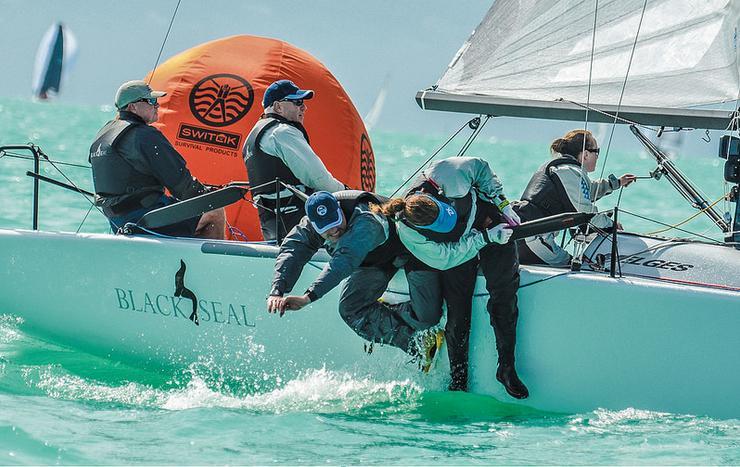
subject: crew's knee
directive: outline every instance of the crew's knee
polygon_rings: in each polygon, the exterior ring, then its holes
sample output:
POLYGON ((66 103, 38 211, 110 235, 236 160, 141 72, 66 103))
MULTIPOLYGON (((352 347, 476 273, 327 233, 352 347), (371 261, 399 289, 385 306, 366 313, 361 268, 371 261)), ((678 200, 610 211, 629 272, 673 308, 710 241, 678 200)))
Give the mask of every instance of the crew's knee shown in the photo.
POLYGON ((340 299, 338 306, 338 311, 340 316, 346 323, 350 325, 354 324, 357 320, 358 308, 356 303, 352 303, 348 300, 340 299))
POLYGON ((426 329, 438 325, 442 317, 443 313, 441 305, 430 311, 424 313, 416 314, 420 324, 420 329, 426 329))
POLYGON ((197 226, 195 236, 199 238, 217 239, 221 239, 225 238, 225 212, 223 208, 219 208, 205 213, 201 216, 197 226))

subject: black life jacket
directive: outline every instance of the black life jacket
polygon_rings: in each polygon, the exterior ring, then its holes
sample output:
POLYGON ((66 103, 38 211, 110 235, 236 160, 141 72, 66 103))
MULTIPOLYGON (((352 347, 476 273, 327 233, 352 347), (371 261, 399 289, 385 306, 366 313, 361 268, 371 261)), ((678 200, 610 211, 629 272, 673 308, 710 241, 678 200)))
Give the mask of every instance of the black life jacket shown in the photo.
POLYGON ((580 167, 580 163, 572 156, 564 155, 541 166, 530 180, 521 198, 521 202, 516 203, 516 210, 523 221, 533 220, 549 216, 573 211, 567 194, 561 182, 555 178, 552 172, 553 168, 564 165, 572 165, 580 167))
MULTIPOLYGON (((280 124, 286 124, 299 129, 308 143, 309 137, 304 127, 299 123, 290 121, 279 115, 271 113, 259 120, 248 136, 245 146, 244 156, 250 185, 257 188, 251 189, 253 196, 260 196, 260 204, 270 208, 274 207, 277 190, 274 182, 276 178, 285 183, 295 186, 309 195, 316 190, 309 187, 305 187, 285 163, 279 157, 264 152, 260 147, 260 143, 265 133, 270 129, 280 124)), ((281 187, 280 193, 281 203, 281 209, 291 205, 303 210, 304 202, 288 190, 281 187)))
POLYGON ((142 121, 132 119, 120 118, 109 122, 100 130, 91 146, 89 154, 89 161, 91 165, 97 204, 103 207, 107 215, 115 215, 143 207, 141 203, 143 199, 148 198, 156 199, 164 193, 162 185, 155 177, 140 172, 117 151, 117 144, 125 134, 140 125, 147 125, 142 121))
POLYGON ((457 213, 457 220, 455 225, 451 231, 447 233, 435 232, 415 225, 403 218, 402 223, 415 230, 429 240, 440 243, 457 242, 465 232, 472 208, 474 195, 472 191, 463 197, 459 198, 447 198, 436 185, 428 180, 426 180, 414 187, 407 193, 406 198, 419 192, 429 195, 441 202, 453 206, 457 213))
MULTIPOLYGON (((385 242, 369 252, 366 256, 361 265, 365 267, 372 266, 382 266, 392 263, 394 259, 405 251, 405 249, 398 236, 395 224, 392 220, 388 219, 388 237, 385 242)), ((348 224, 353 214, 356 206, 360 203, 373 203, 381 205, 388 201, 386 197, 365 191, 355 190, 345 190, 333 193, 338 202, 348 224)))

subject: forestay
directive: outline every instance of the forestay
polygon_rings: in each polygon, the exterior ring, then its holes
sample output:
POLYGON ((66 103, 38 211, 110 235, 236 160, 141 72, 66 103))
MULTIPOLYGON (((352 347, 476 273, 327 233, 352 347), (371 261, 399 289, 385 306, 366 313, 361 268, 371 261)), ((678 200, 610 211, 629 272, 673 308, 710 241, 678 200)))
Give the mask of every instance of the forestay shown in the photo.
MULTIPOLYGON (((540 107, 558 110, 574 109, 582 117, 585 109, 571 103, 588 104, 609 111, 621 105, 625 112, 677 115, 713 116, 712 112, 674 111, 669 110, 732 101, 738 98, 737 29, 740 3, 729 0, 650 0, 643 12, 644 0, 568 0, 544 2, 532 0, 497 0, 482 22, 457 53, 432 92, 421 92, 416 96, 423 108, 480 112, 482 104, 500 105, 485 113, 546 118, 561 118, 565 116, 541 115, 540 107), (620 103, 620 98, 627 74, 628 78, 620 103), (465 104, 478 104, 476 111, 465 104), (521 108, 506 111, 507 106, 521 108)), ((724 121, 706 125, 726 127, 728 111, 714 113, 724 121)), ((700 126, 679 119, 676 126, 700 126)), ((642 119, 641 123, 662 124, 642 119)))

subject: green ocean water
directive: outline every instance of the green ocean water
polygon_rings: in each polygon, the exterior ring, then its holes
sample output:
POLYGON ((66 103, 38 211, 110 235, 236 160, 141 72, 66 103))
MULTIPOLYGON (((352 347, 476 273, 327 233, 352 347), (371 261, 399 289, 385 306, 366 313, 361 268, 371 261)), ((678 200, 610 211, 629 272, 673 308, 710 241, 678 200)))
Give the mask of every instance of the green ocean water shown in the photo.
MULTIPOLYGON (((0 464, 575 464, 740 464, 740 421, 645 411, 627 407, 618 411, 599 409, 586 413, 560 414, 538 412, 481 396, 430 391, 411 381, 382 379, 324 370, 309 370, 293 381, 266 381, 266 389, 246 388, 221 376, 219 369, 202 366, 153 372, 47 343, 24 333, 18 318, 0 312, 0 464)), ((4 99, 0 101, 0 145, 32 143, 40 145, 53 160, 86 166, 87 150, 98 128, 113 115, 112 109, 4 99)), ((510 198, 518 198, 533 171, 547 158, 548 138, 533 127, 531 139, 512 140, 496 131, 495 122, 483 132, 466 154, 485 157, 503 181, 510 198)), ((378 192, 389 195, 447 139, 447 135, 415 135, 379 132, 371 134, 377 162, 378 192)), ((672 224, 688 218, 693 212, 665 181, 641 180, 622 193, 619 207, 647 218, 623 215, 622 222, 628 230, 647 232, 661 228, 646 218, 672 224)), ((80 195, 43 184, 40 223, 42 230, 105 232, 108 224, 80 195)), ((31 178, 24 176, 32 163, 9 155, 0 158, 0 228, 31 227, 31 178)), ((724 193, 721 160, 696 153, 679 155, 677 162, 713 201, 724 193)), ((606 160, 606 173, 647 175, 655 163, 632 146, 613 143, 608 155, 603 151, 597 174, 606 160)), ((56 164, 71 181, 88 191, 92 186, 89 168, 56 164)), ((717 229, 700 217, 682 226, 686 230, 718 238, 717 229)), ((57 179, 64 178, 53 165, 43 164, 42 173, 57 179)), ((439 157, 455 155, 464 139, 457 139, 439 157)), ((621 195, 616 193, 600 202, 602 209, 610 209, 621 195)), ((463 124, 465 116, 449 116, 463 124)), ((58 281, 75 282, 73 276, 58 281)))

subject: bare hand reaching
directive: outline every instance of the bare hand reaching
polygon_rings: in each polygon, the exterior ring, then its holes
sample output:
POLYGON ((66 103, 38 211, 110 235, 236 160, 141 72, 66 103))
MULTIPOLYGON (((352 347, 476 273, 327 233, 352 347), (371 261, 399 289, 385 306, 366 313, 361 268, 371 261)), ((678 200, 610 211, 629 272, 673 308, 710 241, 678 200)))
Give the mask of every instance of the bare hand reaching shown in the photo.
POLYGON ((267 309, 269 313, 278 313, 281 318, 287 310, 297 311, 310 303, 310 298, 306 295, 301 296, 270 296, 267 300, 267 309))
POLYGON ((636 176, 632 174, 625 174, 619 178, 621 188, 622 187, 626 187, 630 185, 632 183, 636 181, 636 176))

